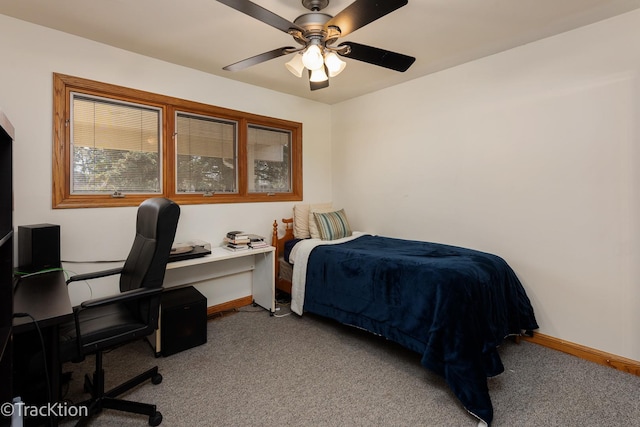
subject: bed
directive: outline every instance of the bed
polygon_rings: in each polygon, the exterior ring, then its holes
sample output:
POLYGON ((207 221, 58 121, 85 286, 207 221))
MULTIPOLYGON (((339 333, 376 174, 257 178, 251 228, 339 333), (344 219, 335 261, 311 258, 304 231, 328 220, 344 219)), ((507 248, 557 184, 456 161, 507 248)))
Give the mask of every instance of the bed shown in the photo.
POLYGON ((538 327, 529 298, 514 272, 504 260, 498 256, 480 251, 437 243, 399 239, 351 231, 344 210, 306 208, 297 213, 295 205, 293 218, 283 219, 284 236, 278 234, 278 222, 274 221, 272 243, 276 248, 276 289, 291 294, 291 309, 299 315, 309 312, 380 335, 422 355, 421 364, 444 377, 448 385, 469 413, 489 425, 494 417, 486 379, 504 371, 497 349, 506 337, 532 333, 538 327), (320 229, 308 237, 297 228, 308 214, 308 226, 320 229))

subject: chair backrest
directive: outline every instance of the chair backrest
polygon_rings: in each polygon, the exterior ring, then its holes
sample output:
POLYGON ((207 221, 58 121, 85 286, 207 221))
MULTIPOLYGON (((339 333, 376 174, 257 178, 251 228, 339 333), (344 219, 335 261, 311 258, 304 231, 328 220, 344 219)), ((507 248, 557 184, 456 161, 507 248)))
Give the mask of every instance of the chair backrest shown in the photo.
POLYGON ((161 287, 164 279, 166 266, 174 239, 180 213, 180 207, 171 200, 164 198, 152 198, 144 201, 139 207, 137 212, 136 235, 130 252, 125 262, 120 278, 120 291, 122 292, 142 287, 151 288, 161 287))

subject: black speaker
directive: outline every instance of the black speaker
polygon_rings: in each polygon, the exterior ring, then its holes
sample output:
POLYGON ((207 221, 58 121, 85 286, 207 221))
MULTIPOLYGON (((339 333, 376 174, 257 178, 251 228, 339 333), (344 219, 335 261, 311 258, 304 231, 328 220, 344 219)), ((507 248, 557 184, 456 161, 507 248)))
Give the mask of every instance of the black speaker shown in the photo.
POLYGON ((49 224, 36 224, 34 225, 26 225, 18 227, 18 267, 19 271, 29 273, 48 269, 61 267, 60 254, 60 226, 49 224))
POLYGON ((160 352, 164 357, 206 343, 207 339, 207 315, 206 298, 192 286, 163 292, 161 299, 160 334, 160 352))

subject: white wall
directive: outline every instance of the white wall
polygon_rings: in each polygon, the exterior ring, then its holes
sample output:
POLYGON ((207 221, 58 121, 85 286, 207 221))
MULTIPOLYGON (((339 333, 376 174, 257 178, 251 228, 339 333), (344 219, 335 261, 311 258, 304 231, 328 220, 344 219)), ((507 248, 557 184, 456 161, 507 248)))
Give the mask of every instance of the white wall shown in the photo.
MULTIPOLYGON (((640 361, 640 262, 640 188, 640 50, 640 11, 632 13, 525 46, 331 107, 228 80, 119 50, 0 15, 0 39, 5 40, 0 75, 0 107, 16 127, 15 162, 15 225, 51 222, 61 225, 63 259, 120 259, 126 255, 133 235, 135 208, 51 210, 52 72, 57 72, 304 123, 304 193, 306 201, 334 200, 334 206, 344 206, 355 228, 388 235, 456 244, 500 254, 510 263, 522 281, 534 305, 542 333, 640 361), (332 117, 332 130, 323 126, 332 117)), ((267 203, 251 205, 183 206, 177 240, 198 239, 215 242, 231 227, 269 235, 272 219, 290 216, 292 203, 267 203)))
MULTIPOLYGON (((56 72, 229 108, 303 123, 304 198, 310 200, 327 200, 331 198, 331 159, 330 130, 325 126, 330 120, 330 106, 240 83, 135 54, 0 15, 0 39, 4 41, 0 70, 0 106, 17 130, 14 148, 14 225, 44 223, 61 224, 61 257, 66 260, 101 260, 124 259, 128 253, 135 231, 135 208, 83 209, 51 209, 52 168, 52 73, 56 72)), ((293 203, 261 203, 257 204, 227 204, 202 206, 182 206, 176 241, 199 239, 218 245, 228 229, 241 229, 271 237, 273 220, 291 216, 293 203)), ((95 271, 95 267, 68 265, 81 271, 95 271)), ((104 293, 94 286, 94 296, 104 293)))
POLYGON ((640 10, 619 17, 486 58, 333 106, 333 205, 345 207, 354 228, 389 235, 461 245, 495 253, 506 259, 521 279, 534 305, 541 333, 640 361, 640 190, 640 10))

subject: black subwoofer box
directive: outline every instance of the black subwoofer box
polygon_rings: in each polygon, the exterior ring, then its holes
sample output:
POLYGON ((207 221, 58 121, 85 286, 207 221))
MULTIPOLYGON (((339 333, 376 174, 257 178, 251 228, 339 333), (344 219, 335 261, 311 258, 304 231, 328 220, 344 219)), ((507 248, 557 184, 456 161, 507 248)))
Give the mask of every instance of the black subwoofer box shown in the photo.
POLYGON ((18 269, 22 272, 30 273, 48 269, 61 267, 60 254, 60 226, 49 224, 36 224, 30 225, 18 226, 18 269))
POLYGON ((206 298, 192 286, 174 290, 170 290, 162 293, 161 302, 160 331, 160 355, 167 356, 206 343, 207 339, 207 303, 206 298))

